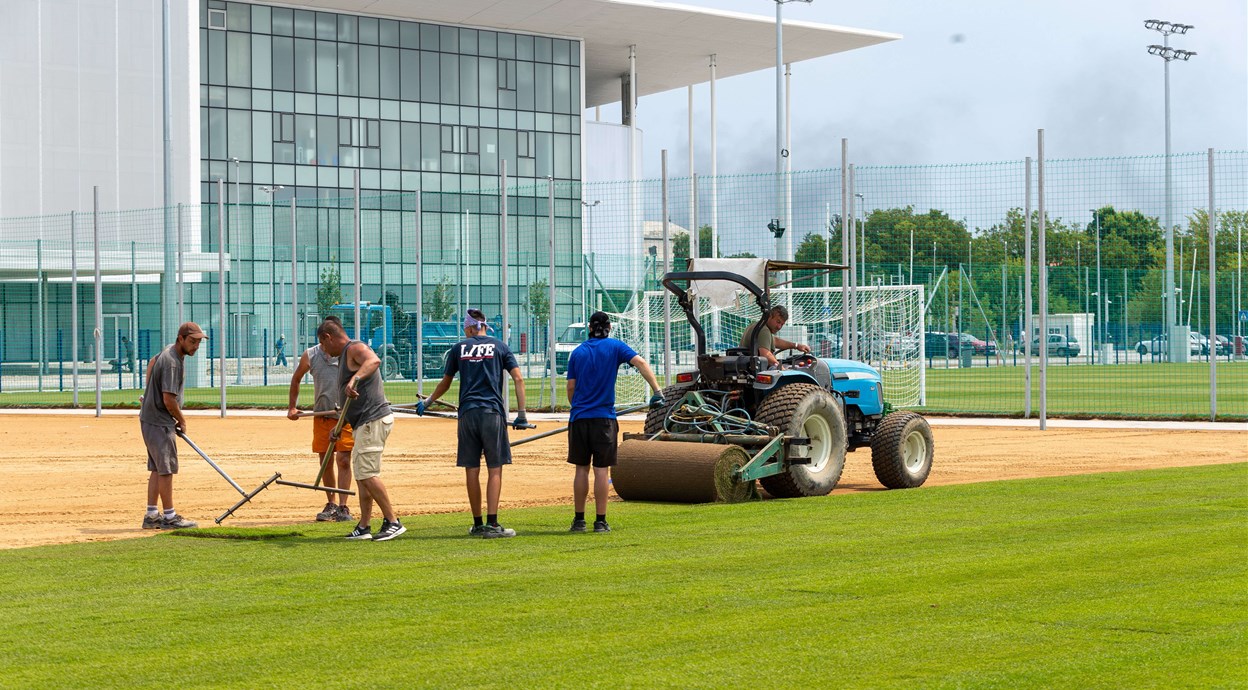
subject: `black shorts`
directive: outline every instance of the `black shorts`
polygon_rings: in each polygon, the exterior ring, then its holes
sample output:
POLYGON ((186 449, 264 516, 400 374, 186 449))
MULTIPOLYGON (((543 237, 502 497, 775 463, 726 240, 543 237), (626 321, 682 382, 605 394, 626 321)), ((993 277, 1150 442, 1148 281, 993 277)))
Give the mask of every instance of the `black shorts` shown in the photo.
POLYGON ((467 468, 480 468, 481 456, 485 455, 487 467, 494 468, 511 463, 511 455, 505 417, 492 410, 480 408, 459 411, 457 466, 467 468))
POLYGON ((569 426, 569 446, 567 462, 579 466, 586 466, 591 464, 595 467, 608 467, 615 466, 617 462, 618 434, 618 423, 616 419, 604 418, 590 418, 573 421, 569 426))

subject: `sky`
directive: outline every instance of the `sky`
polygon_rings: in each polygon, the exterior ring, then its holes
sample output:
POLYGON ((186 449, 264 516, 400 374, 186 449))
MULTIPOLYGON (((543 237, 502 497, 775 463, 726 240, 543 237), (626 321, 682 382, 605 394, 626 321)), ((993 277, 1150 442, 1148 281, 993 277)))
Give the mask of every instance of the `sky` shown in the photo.
MULTIPOLYGON (((1171 36, 1171 46, 1198 52, 1189 62, 1171 62, 1172 150, 1176 153, 1221 149, 1248 150, 1248 3, 1243 0, 1012 0, 861 0, 855 3, 818 0, 784 5, 784 18, 903 34, 901 40, 793 65, 792 169, 840 168, 840 138, 849 138, 852 159, 859 164, 928 164, 1016 160, 1036 155, 1036 129, 1045 128, 1046 155, 1049 159, 1162 154, 1164 150, 1163 60, 1147 53, 1146 45, 1161 42, 1162 35, 1144 28, 1143 20, 1153 18, 1195 25, 1186 35, 1171 36)), ((719 173, 764 172, 775 169, 774 69, 718 81, 719 173)), ((641 99, 638 124, 645 131, 644 177, 658 177, 661 148, 669 149, 669 168, 683 176, 687 170, 687 93, 682 89, 641 99)), ((695 162, 698 173, 709 173, 709 86, 695 86, 695 162)), ((772 0, 680 0, 685 4, 775 17, 772 0)), ((603 120, 619 121, 617 104, 602 108, 603 120)))

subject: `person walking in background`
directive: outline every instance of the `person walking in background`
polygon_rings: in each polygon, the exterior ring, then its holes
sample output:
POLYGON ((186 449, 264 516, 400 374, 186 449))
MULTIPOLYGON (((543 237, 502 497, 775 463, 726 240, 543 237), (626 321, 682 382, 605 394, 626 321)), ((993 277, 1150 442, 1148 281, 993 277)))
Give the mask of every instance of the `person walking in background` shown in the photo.
POLYGON ((177 529, 198 527, 196 523, 177 514, 173 502, 173 476, 179 472, 176 439, 178 432, 185 433, 188 425, 181 409, 184 387, 184 358, 195 354, 206 335, 195 322, 185 322, 179 328, 175 342, 161 351, 150 363, 139 417, 142 436, 147 450, 147 466, 149 471, 146 514, 142 522, 142 529, 177 529), (163 507, 163 514, 157 511, 157 498, 163 507))
POLYGON ((515 531, 500 525, 497 515, 501 491, 503 465, 512 463, 506 425, 506 404, 503 397, 503 371, 509 373, 515 385, 518 407, 517 415, 512 425, 518 429, 527 426, 524 382, 514 355, 504 342, 487 335, 487 322, 481 310, 469 309, 462 325, 466 337, 448 350, 444 376, 428 399, 418 403, 416 410, 420 415, 448 390, 456 374, 460 375, 457 466, 465 468, 467 492, 474 522, 468 534, 485 538, 515 537, 515 531), (487 518, 482 521, 480 475, 480 462, 484 453, 487 466, 487 518))
POLYGON ((380 475, 382 453, 395 420, 389 403, 385 398, 382 376, 378 372, 381 361, 368 345, 348 337, 339 321, 326 318, 317 329, 318 344, 327 355, 339 358, 337 385, 352 402, 346 411, 346 421, 353 427, 354 445, 351 455, 353 473, 358 486, 360 509, 359 523, 346 539, 384 541, 397 537, 406 531, 397 516, 380 475), (382 511, 383 523, 374 536, 370 526, 374 503, 382 511))
POLYGON ((284 334, 280 334, 279 337, 275 343, 275 366, 288 366, 288 361, 285 352, 286 343, 284 334))
MULTIPOLYGON (((300 419, 297 405, 302 379, 311 371, 314 396, 313 412, 326 412, 341 409, 343 393, 338 383, 339 369, 339 358, 329 356, 319 343, 304 351, 290 381, 288 404, 288 419, 295 420, 300 419)), ((336 442, 333 461, 326 465, 322 479, 324 486, 347 490, 351 489, 351 456, 354 445, 352 427, 345 423, 336 442)), ((327 502, 323 510, 316 515, 316 521, 350 521, 354 519, 348 505, 348 493, 326 492, 327 502)), ((313 417, 313 431, 312 450, 320 461, 328 448, 331 434, 338 421, 330 416, 313 417)), ((279 350, 284 344, 279 338, 279 350)))
POLYGON ((616 465, 619 432, 615 409, 615 392, 618 369, 621 364, 628 363, 639 371, 654 393, 650 400, 651 409, 661 407, 664 402, 657 379, 646 361, 624 342, 610 337, 611 324, 608 315, 600 311, 591 315, 588 326, 589 338, 574 349, 568 361, 566 390, 571 406, 569 428, 568 463, 575 465, 574 487, 574 516, 570 532, 586 532, 585 508, 589 483, 589 468, 593 465, 596 514, 593 530, 600 533, 611 531, 606 519, 610 467, 616 465))

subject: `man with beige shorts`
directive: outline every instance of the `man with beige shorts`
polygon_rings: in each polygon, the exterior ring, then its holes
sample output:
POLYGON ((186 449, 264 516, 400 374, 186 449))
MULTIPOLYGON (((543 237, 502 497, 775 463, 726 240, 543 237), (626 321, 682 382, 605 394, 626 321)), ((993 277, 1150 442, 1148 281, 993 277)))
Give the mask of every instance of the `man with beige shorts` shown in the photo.
MULTIPOLYGON (((341 408, 342 389, 338 382, 339 370, 339 358, 329 356, 318 343, 304 351, 290 381, 289 394, 288 419, 295 420, 300 419, 297 404, 302 379, 308 372, 312 374, 314 393, 314 413, 326 413, 341 408)), ((347 490, 351 489, 351 453, 354 443, 352 426, 344 424, 336 443, 333 461, 326 465, 322 479, 324 486, 347 490)), ((354 519, 348 506, 348 493, 326 492, 327 502, 323 510, 316 515, 316 520, 346 522, 354 519)), ((338 423, 334 416, 313 416, 313 432, 312 451, 321 459, 328 448, 331 433, 338 423)))

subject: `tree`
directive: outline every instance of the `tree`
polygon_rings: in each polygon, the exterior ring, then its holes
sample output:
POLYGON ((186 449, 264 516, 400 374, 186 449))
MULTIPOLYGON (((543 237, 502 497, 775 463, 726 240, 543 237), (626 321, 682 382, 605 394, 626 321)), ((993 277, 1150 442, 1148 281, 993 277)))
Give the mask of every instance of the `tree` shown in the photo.
POLYGON ((335 305, 343 303, 345 299, 341 290, 340 275, 337 267, 328 267, 322 269, 320 276, 321 281, 317 291, 317 306, 319 315, 322 319, 331 313, 331 308, 335 305))
POLYGON ((533 320, 538 323, 544 323, 549 319, 550 309, 548 283, 543 279, 531 284, 524 302, 525 306, 533 320))
MULTIPOLYGON (((799 244, 794 253, 794 260, 800 262, 810 262, 823 263, 826 257, 827 242, 821 234, 808 233, 799 244)), ((825 275, 819 272, 805 271, 795 271, 793 277, 795 281, 794 287, 819 287, 823 285, 825 280, 825 275)))
MULTIPOLYGON (((689 236, 687 232, 678 232, 672 236, 673 270, 686 270, 689 257, 689 236)), ((713 241, 711 225, 702 225, 699 229, 699 247, 698 256, 702 258, 712 258, 712 247, 713 241)))
POLYGON ((454 306, 452 290, 452 285, 449 278, 443 277, 435 286, 432 293, 424 302, 425 315, 432 321, 447 321, 454 312, 454 306))

